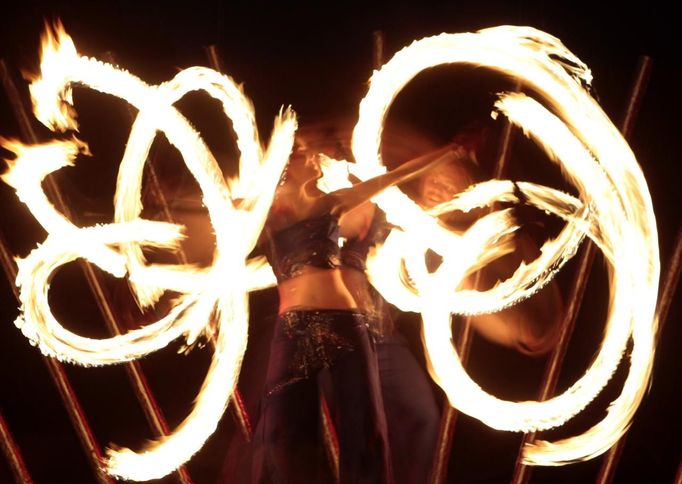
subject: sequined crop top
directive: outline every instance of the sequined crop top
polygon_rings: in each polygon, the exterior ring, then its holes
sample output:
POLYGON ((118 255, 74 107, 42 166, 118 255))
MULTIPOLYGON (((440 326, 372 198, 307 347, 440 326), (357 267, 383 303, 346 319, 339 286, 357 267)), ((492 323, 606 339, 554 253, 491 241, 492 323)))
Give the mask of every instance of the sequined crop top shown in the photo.
POLYGON ((326 214, 318 217, 302 220, 273 234, 269 238, 269 247, 267 253, 267 257, 279 282, 295 277, 301 274, 305 265, 325 269, 333 269, 341 267, 346 267, 362 271, 366 270, 366 259, 370 248, 378 242, 384 239, 387 234, 387 226, 384 212, 377 208, 366 236, 362 239, 355 238, 347 240, 343 247, 339 248, 339 228, 338 219, 330 214, 326 214))
POLYGON ((279 282, 295 277, 301 274, 305 266, 311 266, 326 269, 333 269, 341 266, 340 248, 338 244, 339 234, 338 218, 330 214, 326 214, 321 216, 300 221, 273 234, 269 237, 268 260, 273 268, 276 277, 279 282))
POLYGON ((386 217, 384 212, 377 208, 375 212, 369 228, 366 235, 363 239, 354 238, 348 239, 341 249, 340 253, 342 266, 358 270, 364 272, 366 269, 366 261, 370 248, 387 237, 388 230, 388 226, 386 222, 386 217))

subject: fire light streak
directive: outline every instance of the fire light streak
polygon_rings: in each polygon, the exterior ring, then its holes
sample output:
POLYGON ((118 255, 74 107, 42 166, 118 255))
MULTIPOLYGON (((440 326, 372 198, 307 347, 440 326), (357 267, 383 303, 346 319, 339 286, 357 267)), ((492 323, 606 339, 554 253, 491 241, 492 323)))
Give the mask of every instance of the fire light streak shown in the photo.
POLYGON ((654 315, 659 273, 659 261, 655 221, 650 197, 641 170, 624 139, 582 85, 592 79, 586 66, 553 37, 531 28, 499 27, 472 34, 445 34, 420 40, 399 52, 372 77, 369 92, 360 105, 360 117, 353 134, 353 150, 356 161, 370 169, 381 166, 380 141, 384 119, 391 103, 405 84, 424 69, 444 64, 465 63, 489 68, 525 82, 557 115, 524 95, 502 94, 496 108, 537 141, 578 190, 580 201, 553 197, 551 191, 523 184, 530 202, 570 220, 558 237, 542 246, 540 257, 528 265, 522 264, 510 278, 486 292, 460 291, 453 293, 471 262, 461 260, 482 249, 466 245, 466 234, 458 239, 457 251, 442 250, 431 220, 407 207, 412 203, 394 187, 376 197, 377 204, 385 211, 390 222, 419 234, 397 244, 389 240, 394 260, 404 259, 419 293, 410 298, 405 288, 395 289, 396 268, 388 276, 369 264, 372 280, 387 300, 423 312, 425 345, 436 381, 442 386, 453 406, 497 429, 530 431, 558 426, 584 408, 607 383, 622 356, 629 336, 633 339, 630 371, 621 394, 611 405, 605 418, 584 434, 554 443, 537 442, 524 449, 525 464, 558 465, 599 455, 612 446, 627 427, 645 391, 651 370, 657 321, 654 315), (602 249, 609 265, 611 294, 605 337, 598 354, 585 375, 564 393, 545 402, 506 402, 487 394, 468 377, 451 342, 450 312, 471 313, 500 309, 537 291, 573 254, 584 230, 602 249), (424 268, 424 254, 429 247, 445 258, 437 271, 429 275, 424 268))
MULTIPOLYGON (((513 233, 517 227, 508 209, 488 214, 461 235, 440 226, 435 217, 451 209, 468 210, 502 200, 518 203, 514 184, 503 180, 479 184, 427 214, 394 187, 375 197, 391 223, 398 227, 368 261, 369 276, 387 300, 406 310, 423 313, 425 344, 433 375, 454 407, 498 429, 527 431, 560 425, 587 405, 605 385, 618 364, 630 335, 634 343, 629 374, 620 397, 613 403, 606 418, 583 435, 555 443, 537 442, 524 451, 527 464, 555 465, 595 456, 610 447, 626 427, 643 394, 651 369, 655 326, 654 309, 659 268, 655 223, 646 184, 627 144, 580 83, 589 81, 589 70, 554 38, 531 28, 500 27, 471 34, 444 34, 414 42, 374 74, 354 132, 353 149, 357 165, 326 162, 323 188, 328 191, 349 185, 348 171, 362 180, 384 172, 379 149, 384 117, 401 88, 423 69, 444 64, 465 63, 488 67, 527 82, 556 114, 524 95, 502 94, 496 108, 537 141, 577 188, 578 197, 526 182, 515 185, 531 204, 566 220, 565 229, 542 247, 540 256, 488 291, 458 290, 463 277, 513 249, 513 233), (497 311, 531 295, 547 282, 574 253, 585 234, 598 244, 610 266, 612 291, 605 339, 588 372, 565 393, 545 402, 506 402, 484 392, 465 372, 451 341, 450 313, 470 314, 497 311), (429 248, 443 256, 444 262, 433 274, 426 270, 423 257, 429 248)), ((191 412, 173 433, 137 453, 128 449, 108 450, 107 471, 127 479, 144 480, 162 477, 190 458, 216 428, 237 379, 247 340, 248 292, 274 284, 273 272, 262 258, 247 261, 264 223, 282 170, 292 148, 296 121, 290 109, 278 115, 267 151, 261 149, 251 102, 230 78, 200 66, 186 69, 167 82, 153 87, 125 71, 99 61, 79 56, 70 38, 59 25, 54 33, 49 28, 44 42, 40 76, 30 85, 36 117, 55 132, 78 129, 70 90, 76 84, 126 100, 138 110, 119 170, 113 224, 78 228, 52 206, 42 190, 41 181, 49 174, 74 164, 78 155, 88 153, 86 144, 76 138, 30 146, 2 139, 2 145, 17 155, 4 177, 48 233, 47 239, 20 262, 17 279, 23 311, 15 324, 45 354, 84 365, 106 365, 132 360, 157 350, 183 335, 190 346, 216 320, 216 347, 211 366, 191 412), (79 336, 65 329, 51 313, 48 303, 49 283, 56 269, 80 257, 117 277, 127 276, 142 307, 154 304, 166 290, 180 293, 175 306, 159 321, 119 336, 98 340, 79 336), (142 170, 150 148, 159 130, 179 150, 200 187, 216 236, 216 251, 210 267, 150 264, 143 258, 142 247, 176 248, 183 235, 181 226, 141 219, 142 170), (199 89, 219 101, 232 124, 240 152, 239 175, 227 181, 198 133, 172 105, 186 94, 199 89)))
POLYGON ((19 263, 18 283, 23 310, 16 324, 44 353, 63 360, 88 365, 112 364, 137 358, 163 347, 183 334, 190 344, 202 332, 211 317, 217 319, 217 345, 211 366, 190 414, 170 436, 153 443, 138 454, 126 449, 109 450, 108 472, 125 478, 141 480, 163 477, 191 457, 203 444, 216 427, 235 385, 246 344, 248 317, 247 294, 252 288, 241 283, 263 274, 262 262, 245 264, 264 223, 279 176, 291 150, 297 120, 289 109, 278 116, 267 152, 263 155, 256 130, 252 106, 232 79, 211 70, 197 67, 180 72, 171 82, 151 87, 131 74, 95 60, 78 56, 71 40, 59 25, 54 33, 48 30, 44 43, 41 76, 30 85, 36 116, 47 126, 60 131, 77 129, 71 94, 72 86, 79 84, 130 102, 138 111, 119 172, 115 202, 115 223, 82 229, 73 225, 50 204, 39 183, 50 173, 74 163, 77 154, 87 152, 84 144, 75 138, 31 147, 8 141, 2 144, 17 155, 3 179, 14 188, 49 234, 45 242, 19 263), (181 238, 180 226, 141 219, 140 190, 143 164, 157 131, 162 131, 181 154, 202 189, 204 201, 216 233, 216 254, 210 268, 198 269, 189 266, 146 264, 141 253, 141 246, 173 248, 181 238), (52 274, 62 265, 80 256, 119 278, 128 274, 141 305, 151 304, 165 289, 182 292, 176 306, 160 321, 116 337, 99 340, 81 337, 66 330, 52 315, 46 298, 52 274), (232 125, 241 154, 239 179, 225 181, 211 153, 189 123, 172 105, 190 90, 203 90, 220 101, 232 125), (235 239, 233 230, 242 236, 235 239))

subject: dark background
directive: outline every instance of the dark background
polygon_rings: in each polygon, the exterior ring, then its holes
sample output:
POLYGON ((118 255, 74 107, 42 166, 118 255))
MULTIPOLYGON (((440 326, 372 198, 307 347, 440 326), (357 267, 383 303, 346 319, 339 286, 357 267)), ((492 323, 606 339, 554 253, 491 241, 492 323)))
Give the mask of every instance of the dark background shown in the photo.
MULTIPOLYGON (((641 55, 653 58, 653 69, 630 142, 648 181, 658 222, 662 267, 665 272, 680 221, 680 173, 677 163, 680 64, 674 14, 660 3, 648 2, 625 8, 585 2, 451 2, 441 5, 401 2, 378 6, 326 3, 315 6, 253 2, 247 7, 214 1, 171 6, 164 2, 28 2, 4 8, 0 30, 0 55, 20 88, 21 101, 28 103, 28 93, 19 71, 36 72, 43 19, 61 18, 81 54, 112 60, 152 84, 170 79, 180 68, 207 63, 204 46, 216 45, 226 72, 243 85, 254 106, 264 140, 281 105, 293 105, 303 126, 331 122, 352 127, 372 69, 372 32, 384 31, 386 59, 415 39, 443 32, 464 32, 501 24, 531 25, 557 36, 593 70, 596 95, 616 126, 621 121, 641 55)), ((36 482, 92 482, 94 478, 39 354, 11 323, 18 313, 7 279, 0 278, 0 405, 36 482)), ((615 477, 616 482, 672 482, 680 458, 679 299, 676 295, 659 344, 651 388, 637 414, 615 477)), ((495 92, 511 87, 507 80, 472 68, 446 68, 420 75, 397 100, 389 120, 438 143, 452 137, 459 129, 487 118, 495 92)), ((82 89, 75 91, 82 138, 89 142, 95 156, 80 160, 75 168, 55 176, 85 225, 109 220, 116 172, 130 125, 130 115, 124 103, 82 89)), ((91 369, 65 366, 99 442, 136 447, 151 436, 121 367, 91 369)), ((466 417, 459 418, 448 475, 450 482, 507 482, 511 475, 521 436, 493 431, 466 417)), ((184 418, 199 387, 211 354, 206 348, 184 357, 170 348, 143 360, 143 368, 171 426, 184 418)), ((477 339, 472 350, 471 374, 486 389, 504 398, 533 399, 546 360, 527 358, 477 339)), ((602 261, 598 256, 557 389, 564 390, 580 376, 596 351, 603 327, 607 285, 602 261)), ((51 295, 55 311, 73 330, 104 337, 106 332, 77 265, 72 263, 55 278, 51 295)), ((252 333, 241 384, 250 409, 257 408, 258 384, 276 301, 272 291, 252 295, 252 333)), ((0 230, 13 254, 24 256, 45 236, 9 187, 0 183, 0 230)), ((199 96, 191 96, 179 104, 228 167, 234 148, 214 105, 199 96)), ((238 438, 231 417, 226 415, 215 435, 187 466, 195 482, 216 482, 228 444, 238 438)), ((530 143, 517 138, 509 178, 563 183, 530 143)), ((608 403, 618 394, 624 375, 622 367, 600 398, 565 428, 546 434, 551 439, 580 433, 601 418, 608 403)), ((589 482, 595 479, 602 458, 588 462, 534 471, 533 482, 589 482)), ((177 157, 162 139, 156 148, 159 169, 173 189, 191 192, 191 181, 176 172, 177 157)), ((0 94, 0 136, 21 137, 6 94, 0 94)), ((570 262, 557 279, 564 295, 570 288, 574 267, 570 262)), ((13 480, 6 462, 0 462, 0 483, 13 480)), ((45 141, 53 135, 34 121, 39 137, 45 141)), ((108 291, 116 292, 116 281, 103 278, 108 291)), ((536 223, 552 232, 552 221, 536 223)), ((407 328, 416 345, 416 330, 407 328)), ((500 126, 488 121, 494 134, 500 126)))

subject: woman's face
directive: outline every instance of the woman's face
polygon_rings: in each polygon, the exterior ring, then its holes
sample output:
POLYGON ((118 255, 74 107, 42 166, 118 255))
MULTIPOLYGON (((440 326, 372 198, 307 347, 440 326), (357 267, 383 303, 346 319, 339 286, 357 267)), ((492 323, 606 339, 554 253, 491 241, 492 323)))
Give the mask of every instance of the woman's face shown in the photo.
POLYGON ((317 180, 322 174, 319 162, 318 156, 312 153, 305 139, 298 137, 295 140, 293 149, 289 159, 289 164, 287 170, 287 175, 302 183, 311 180, 317 180))
POLYGON ((454 195, 461 191, 468 186, 468 179, 453 163, 436 167, 421 177, 419 184, 419 204, 426 208, 431 208, 452 199, 454 195))

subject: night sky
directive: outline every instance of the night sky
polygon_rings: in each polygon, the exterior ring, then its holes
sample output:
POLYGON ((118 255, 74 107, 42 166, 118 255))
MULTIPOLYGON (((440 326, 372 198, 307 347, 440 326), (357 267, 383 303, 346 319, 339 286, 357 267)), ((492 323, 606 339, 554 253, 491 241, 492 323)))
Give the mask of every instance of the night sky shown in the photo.
MULTIPOLYGON (((171 79, 181 68, 208 64, 205 47, 215 45, 224 71, 242 85, 255 107, 261 138, 266 140, 280 106, 294 106, 302 126, 353 126, 372 71, 372 34, 384 32, 386 60, 413 40, 443 32, 466 32, 503 24, 530 25, 555 35, 593 70, 595 96, 617 127, 622 120, 639 62, 644 55, 652 59, 652 70, 630 141, 648 182, 657 218, 663 274, 667 268, 676 235, 682 226, 679 157, 673 145, 679 137, 679 81, 682 75, 674 13, 656 1, 625 9, 591 2, 444 2, 441 6, 407 1, 375 6, 325 2, 313 7, 254 1, 247 8, 220 1, 188 2, 176 7, 160 1, 69 2, 56 0, 4 7, 0 32, 0 55, 19 90, 19 102, 31 105, 22 72, 36 72, 43 21, 60 17, 81 54, 115 63, 153 85, 171 79)), ((94 482, 92 471, 38 351, 32 348, 12 323, 19 311, 6 276, 0 279, 0 409, 23 453, 34 482, 94 482)), ((651 387, 636 415, 614 481, 672 483, 682 453, 680 408, 680 298, 677 290, 660 339, 651 387)), ((492 145, 501 126, 488 118, 496 92, 513 88, 509 80, 479 68, 442 68, 421 74, 401 94, 390 112, 389 124, 440 144, 474 122, 490 126, 492 145)), ((94 155, 54 176, 84 226, 111 221, 115 176, 133 118, 125 102, 76 88, 75 101, 81 125, 80 137, 88 142, 94 155)), ((64 365, 101 447, 113 443, 136 448, 152 436, 122 367, 86 368, 64 365)), ((464 415, 458 420, 447 482, 509 482, 521 436, 492 430, 464 415)), ((210 349, 196 349, 187 356, 176 354, 177 344, 143 360, 143 369, 171 427, 183 420, 203 379, 210 359, 210 349)), ((532 359, 477 339, 473 346, 469 372, 483 388, 505 399, 534 399, 546 358, 532 359)), ((605 264, 598 254, 558 386, 562 392, 581 376, 599 347, 608 297, 605 264)), ((78 264, 70 264, 55 277, 50 297, 55 312, 71 330, 104 338, 108 334, 78 264)), ((240 385, 249 410, 256 411, 268 340, 277 306, 274 290, 251 295, 251 334, 240 385)), ((0 234, 13 255, 24 256, 46 236, 9 187, 0 182, 0 234)), ((199 129, 227 171, 235 151, 230 130, 213 103, 200 95, 190 95, 177 105, 199 129)), ((186 466, 196 483, 216 482, 221 474, 226 449, 240 437, 229 411, 208 443, 186 466)), ((559 188, 570 189, 532 144, 516 135, 507 178, 557 184, 559 188)), ((196 198, 196 190, 167 141, 160 138, 152 150, 168 192, 196 198)), ((621 389, 626 364, 621 367, 598 400, 565 427, 545 434, 550 439, 571 436, 595 424, 621 389)), ((535 470, 531 482, 592 482, 597 475, 601 458, 571 466, 535 470)), ((8 95, 0 91, 0 137, 22 137, 8 95)), ((117 307, 131 309, 130 300, 120 299, 120 282, 102 274, 102 283, 117 307)), ((556 278, 564 296, 569 292, 576 265, 571 261, 556 278)), ((416 348, 419 342, 415 319, 404 315, 402 323, 416 348)), ((36 120, 30 120, 41 141, 55 136, 36 120)), ((551 235, 557 223, 538 217, 533 224, 551 235)), ((8 464, 0 458, 0 482, 13 482, 8 464)), ((145 316, 133 314, 126 317, 135 325, 145 316)), ((201 237, 200 227, 189 234, 201 237)), ((0 159, 10 155, 0 149, 0 159)), ((162 482, 178 482, 171 476, 162 482)))

